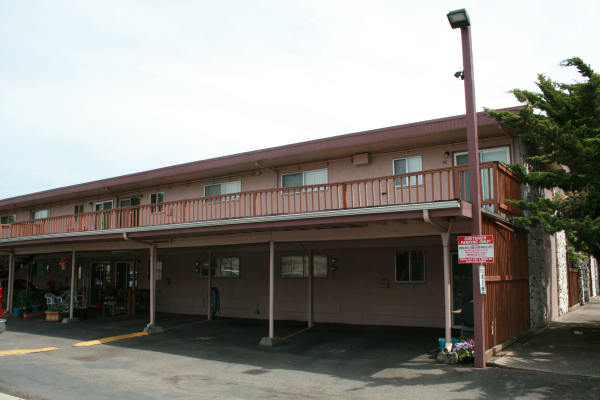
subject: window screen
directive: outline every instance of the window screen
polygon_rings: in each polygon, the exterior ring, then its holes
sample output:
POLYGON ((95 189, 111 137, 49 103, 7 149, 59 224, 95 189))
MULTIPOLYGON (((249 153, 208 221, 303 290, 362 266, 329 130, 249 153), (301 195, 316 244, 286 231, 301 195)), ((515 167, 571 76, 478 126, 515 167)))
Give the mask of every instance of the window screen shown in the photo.
MULTIPOLYGON (((394 174, 396 175, 409 173, 418 172, 422 171, 422 160, 421 156, 416 156, 414 157, 410 157, 398 159, 394 160, 394 174)), ((417 179, 418 176, 418 183, 422 185, 422 175, 416 176, 410 176, 410 185, 416 185, 417 179)), ((409 184, 409 177, 404 177, 402 183, 405 186, 409 184)), ((400 178, 396 178, 396 185, 399 186, 401 185, 400 178)))
POLYGON ((293 174, 288 174, 282 175, 282 187, 291 187, 302 186, 303 184, 303 173, 297 173, 293 174))
POLYGON ((240 274, 239 257, 223 256, 215 257, 212 260, 213 267, 212 270, 214 272, 213 276, 217 277, 226 278, 239 278, 240 274))
POLYGON ((16 220, 16 214, 11 214, 13 215, 9 215, 1 216, 0 219, 0 224, 10 224, 15 222, 16 220))
POLYGON ((49 209, 42 209, 44 210, 39 210, 34 213, 34 219, 38 219, 47 218, 49 217, 49 209))
POLYGON ((216 196, 221 194, 221 185, 219 184, 216 184, 212 185, 206 185, 205 188, 205 196, 216 196))
MULTIPOLYGON (((290 255, 290 256, 281 256, 281 278, 299 278, 308 277, 308 255, 290 255)), ((328 267, 328 258, 326 255, 318 254, 313 254, 313 277, 320 278, 327 277, 328 267)))

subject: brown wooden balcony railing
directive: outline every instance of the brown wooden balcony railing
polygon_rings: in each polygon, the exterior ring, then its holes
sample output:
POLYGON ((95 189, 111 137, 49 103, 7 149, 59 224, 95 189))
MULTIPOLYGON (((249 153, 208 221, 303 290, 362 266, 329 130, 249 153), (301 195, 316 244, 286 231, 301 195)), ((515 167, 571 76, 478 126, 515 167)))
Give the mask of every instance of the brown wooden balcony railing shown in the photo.
MULTIPOLYGON (((398 175, 334 183, 285 188, 268 189, 166 202, 64 216, 60 216, 2 225, 2 239, 60 233, 89 231, 174 224, 225 219, 301 213, 439 201, 457 199, 468 200, 468 167, 452 167, 398 175)), ((518 210, 506 205, 505 198, 520 198, 520 182, 509 170, 497 163, 481 164, 482 178, 482 203, 489 211, 516 214, 518 210)))

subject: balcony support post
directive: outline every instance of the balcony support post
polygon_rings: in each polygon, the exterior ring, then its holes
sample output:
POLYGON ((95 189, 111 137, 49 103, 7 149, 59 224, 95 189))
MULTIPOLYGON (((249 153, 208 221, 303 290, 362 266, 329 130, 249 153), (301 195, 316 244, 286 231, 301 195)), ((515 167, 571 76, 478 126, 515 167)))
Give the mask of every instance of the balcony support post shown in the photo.
POLYGON ((149 249, 150 278, 150 295, 149 304, 150 308, 149 323, 144 331, 151 332, 156 332, 156 330, 163 331, 155 325, 156 301, 156 260, 157 252, 156 245, 152 244, 149 249))
POLYGON ((444 285, 444 310, 445 332, 445 347, 448 353, 452 351, 452 330, 451 307, 452 302, 451 279, 450 243, 450 237, 454 223, 453 219, 448 222, 447 226, 444 226, 432 220, 429 214, 429 210, 423 210, 423 218, 425 222, 435 227, 440 233, 442 242, 443 250, 444 285))
POLYGON ((274 242, 271 240, 269 244, 269 338, 272 339, 274 338, 274 242))
POLYGON ((312 250, 308 250, 308 261, 307 265, 308 271, 308 277, 307 281, 308 285, 308 315, 307 319, 308 323, 308 328, 313 328, 313 254, 312 250))
POLYGON ((259 345, 262 346, 273 346, 278 344, 281 342, 279 338, 275 337, 274 330, 274 294, 275 272, 275 255, 274 242, 272 239, 269 243, 269 330, 268 337, 261 338, 259 345))
POLYGON ((6 298, 6 302, 7 306, 6 313, 11 314, 13 309, 14 287, 15 262, 14 250, 9 250, 8 257, 9 258, 8 263, 8 269, 9 267, 8 276, 6 298))
POLYGON ((156 295, 156 269, 157 247, 155 243, 147 242, 130 238, 125 231, 123 234, 123 239, 149 246, 149 265, 150 269, 149 284, 150 293, 149 306, 150 309, 149 314, 149 322, 144 329, 144 332, 151 333, 160 333, 164 332, 163 328, 155 324, 156 295))
POLYGON ((207 320, 212 320, 212 282, 211 278, 212 272, 212 254, 209 250, 208 255, 208 263, 207 284, 208 286, 207 291, 208 289, 207 296, 207 320))
POLYGON ((72 253, 71 272, 70 287, 69 296, 70 294, 69 303, 69 322, 74 321, 74 307, 75 285, 76 262, 76 253, 73 249, 72 253))

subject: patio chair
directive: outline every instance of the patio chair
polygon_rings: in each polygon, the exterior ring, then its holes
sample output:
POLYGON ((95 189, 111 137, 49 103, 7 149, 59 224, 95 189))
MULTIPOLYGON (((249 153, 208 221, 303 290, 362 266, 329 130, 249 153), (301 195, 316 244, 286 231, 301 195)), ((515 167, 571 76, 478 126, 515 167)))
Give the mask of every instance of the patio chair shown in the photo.
POLYGON ((63 303, 63 299, 61 297, 57 296, 52 293, 45 293, 44 296, 46 300, 47 304, 47 306, 58 304, 62 304, 63 303))

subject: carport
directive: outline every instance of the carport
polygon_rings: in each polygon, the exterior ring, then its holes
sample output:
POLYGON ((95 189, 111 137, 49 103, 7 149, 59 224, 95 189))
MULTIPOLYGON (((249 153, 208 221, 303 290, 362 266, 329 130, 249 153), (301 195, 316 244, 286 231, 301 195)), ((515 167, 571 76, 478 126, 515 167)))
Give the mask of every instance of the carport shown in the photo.
POLYGON ((213 287, 219 290, 221 309, 219 316, 269 321, 262 344, 271 345, 278 342, 275 320, 305 321, 305 328, 312 328, 315 322, 363 325, 386 325, 440 328, 449 322, 450 305, 445 300, 449 274, 444 274, 444 254, 451 249, 442 247, 438 223, 458 218, 456 230, 464 228, 468 211, 461 202, 447 210, 445 202, 411 206, 402 212, 326 217, 306 221, 292 218, 280 221, 237 223, 226 220, 222 223, 180 227, 158 226, 149 230, 130 228, 102 233, 77 232, 56 238, 24 239, 11 250, 15 255, 71 252, 71 293, 77 293, 80 260, 100 264, 112 258, 128 257, 137 269, 139 285, 147 287, 149 316, 146 331, 153 332, 162 330, 155 318, 157 312, 212 316, 211 303, 213 287), (431 215, 422 208, 431 208, 431 215))

